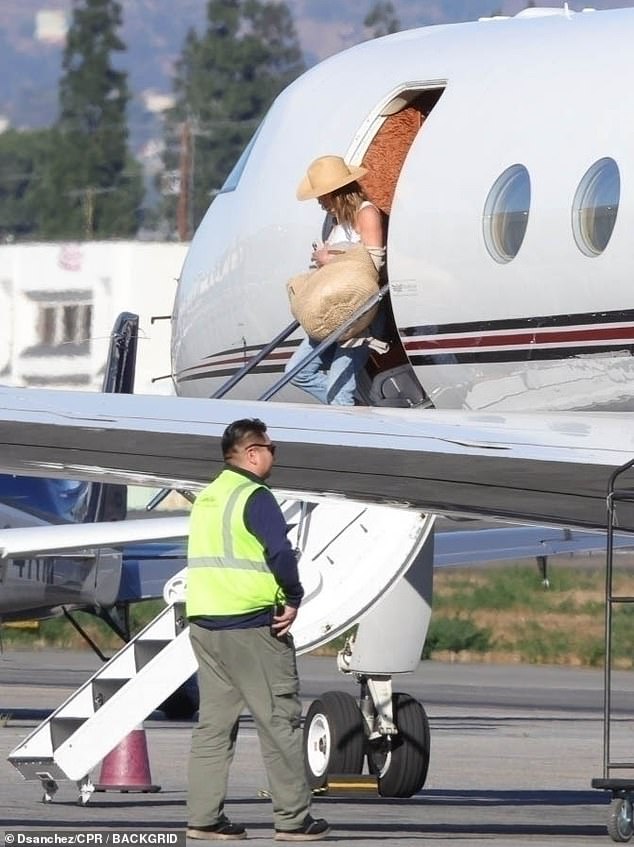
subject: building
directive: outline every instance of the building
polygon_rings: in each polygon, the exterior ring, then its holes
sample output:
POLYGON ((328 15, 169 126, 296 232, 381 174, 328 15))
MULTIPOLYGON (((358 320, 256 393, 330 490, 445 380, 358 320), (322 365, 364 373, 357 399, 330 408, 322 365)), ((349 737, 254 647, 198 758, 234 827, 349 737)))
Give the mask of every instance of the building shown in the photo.
POLYGON ((170 366, 170 320, 177 281, 188 247, 187 243, 161 243, 126 241, 105 242, 12 244, 0 246, 0 382, 11 385, 97 390, 101 388, 113 321, 122 310, 137 313, 140 319, 135 393, 171 393, 170 366))

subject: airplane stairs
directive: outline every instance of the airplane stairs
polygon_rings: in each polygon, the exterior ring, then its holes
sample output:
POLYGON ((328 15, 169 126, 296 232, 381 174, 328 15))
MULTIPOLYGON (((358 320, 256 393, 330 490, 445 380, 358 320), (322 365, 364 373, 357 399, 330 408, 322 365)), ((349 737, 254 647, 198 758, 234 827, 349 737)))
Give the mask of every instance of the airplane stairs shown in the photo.
POLYGON ((168 606, 18 745, 9 755, 9 760, 27 780, 40 780, 44 791, 44 801, 50 801, 56 791, 58 779, 76 780, 80 793, 80 802, 87 803, 93 791, 90 772, 115 746, 198 669, 190 643, 184 604, 175 603, 168 606))
MULTIPOLYGON (((49 802, 58 789, 57 780, 73 780, 78 784, 80 803, 87 803, 94 789, 90 774, 99 762, 198 669, 191 647, 183 599, 186 568, 167 582, 164 593, 168 605, 142 630, 32 732, 8 755, 11 762, 27 780, 39 780, 44 791, 44 801, 49 802)), ((298 653, 310 651, 344 632, 378 604, 411 566, 415 566, 432 528, 433 518, 420 513, 390 506, 364 504, 317 496, 310 500, 281 500, 291 543, 300 550, 299 571, 306 592, 293 632, 298 653)))

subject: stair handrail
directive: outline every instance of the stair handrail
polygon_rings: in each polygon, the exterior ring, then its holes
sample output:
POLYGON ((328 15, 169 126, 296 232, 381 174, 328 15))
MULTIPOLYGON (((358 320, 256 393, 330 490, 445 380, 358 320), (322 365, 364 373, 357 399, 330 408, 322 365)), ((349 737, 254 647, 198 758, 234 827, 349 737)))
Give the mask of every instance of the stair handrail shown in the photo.
POLYGON ((385 283, 382 287, 354 312, 347 320, 331 333, 319 344, 308 353, 296 366, 285 372, 279 380, 257 399, 259 401, 267 401, 286 385, 301 370, 311 361, 333 344, 365 314, 381 301, 389 289, 389 283, 385 283))
POLYGON ((247 375, 283 341, 299 327, 299 322, 294 320, 255 356, 247 361, 244 366, 231 377, 215 392, 210 397, 210 399, 220 399, 247 375))

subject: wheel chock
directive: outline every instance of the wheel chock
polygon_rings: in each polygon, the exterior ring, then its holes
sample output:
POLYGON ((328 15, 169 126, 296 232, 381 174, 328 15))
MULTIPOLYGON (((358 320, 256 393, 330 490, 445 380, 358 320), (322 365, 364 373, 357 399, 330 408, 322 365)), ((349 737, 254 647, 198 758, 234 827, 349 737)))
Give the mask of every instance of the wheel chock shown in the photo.
POLYGON ((326 785, 321 789, 314 793, 329 796, 342 796, 375 794, 378 793, 378 785, 376 775, 354 774, 333 774, 328 776, 326 785))

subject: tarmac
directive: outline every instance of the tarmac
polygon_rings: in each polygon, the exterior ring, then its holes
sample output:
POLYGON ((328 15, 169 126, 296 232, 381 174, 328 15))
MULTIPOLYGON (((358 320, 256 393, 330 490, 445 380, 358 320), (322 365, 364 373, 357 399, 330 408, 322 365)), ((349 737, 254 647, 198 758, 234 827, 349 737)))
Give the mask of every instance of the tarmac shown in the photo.
MULTIPOLYGON (((388 800, 365 787, 357 794, 343 792, 314 797, 313 815, 327 818, 333 829, 326 842, 351 845, 397 844, 401 847, 426 843, 458 844, 464 847, 491 845, 531 845, 535 847, 611 844, 606 828, 610 794, 590 788, 592 777, 602 776, 602 672, 558 667, 478 665, 423 662, 416 673, 396 681, 395 688, 412 694, 423 702, 431 722, 432 746, 429 776, 423 790, 412 799, 388 800)), ((53 803, 41 803, 42 792, 37 782, 26 782, 6 759, 11 749, 97 667, 98 659, 86 651, 13 652, 0 656, 0 823, 7 845, 43 843, 26 837, 72 833, 82 836, 109 833, 132 833, 141 844, 140 835, 154 833, 177 834, 184 845, 187 785, 186 770, 192 722, 165 722, 157 712, 145 723, 152 782, 162 786, 157 794, 95 793, 86 806, 78 804, 78 793, 73 783, 63 781, 53 803)), ((241 720, 226 809, 231 818, 248 826, 249 840, 263 847, 274 843, 270 803, 266 793, 266 778, 252 721, 247 714, 241 720)), ((614 673, 613 751, 634 759, 634 673, 614 673)), ((303 657, 299 661, 306 710, 311 700, 327 690, 340 689, 356 693, 353 681, 337 673, 333 658, 303 657)))

